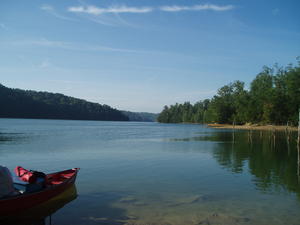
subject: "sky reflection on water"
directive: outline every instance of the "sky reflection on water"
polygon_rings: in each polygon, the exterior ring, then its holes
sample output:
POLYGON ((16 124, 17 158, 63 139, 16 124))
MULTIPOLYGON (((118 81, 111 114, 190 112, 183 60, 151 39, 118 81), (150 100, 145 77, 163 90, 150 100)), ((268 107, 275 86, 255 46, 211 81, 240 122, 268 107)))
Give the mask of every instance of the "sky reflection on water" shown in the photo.
POLYGON ((291 138, 288 146, 284 133, 277 133, 275 147, 267 132, 253 132, 250 143, 247 130, 234 132, 230 130, 216 130, 197 125, 114 122, 38 120, 18 120, 0 119, 0 137, 5 136, 8 140, 0 142, 0 154, 3 163, 11 169, 17 165, 48 172, 75 167, 81 168, 77 181, 79 197, 52 216, 58 224, 260 224, 300 224, 300 188, 297 171, 297 153, 294 137, 291 138), (18 142, 18 135, 8 135, 8 133, 17 133, 26 140, 18 142))

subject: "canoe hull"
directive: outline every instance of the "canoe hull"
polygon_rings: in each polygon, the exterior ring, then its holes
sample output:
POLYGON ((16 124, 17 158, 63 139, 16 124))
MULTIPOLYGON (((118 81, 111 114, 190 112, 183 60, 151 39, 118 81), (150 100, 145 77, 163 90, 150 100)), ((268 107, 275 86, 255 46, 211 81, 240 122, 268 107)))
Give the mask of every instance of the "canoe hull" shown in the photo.
POLYGON ((47 177, 58 177, 59 174, 68 173, 70 176, 63 181, 57 184, 48 185, 45 189, 37 192, 19 195, 13 197, 0 200, 0 217, 6 216, 15 215, 33 207, 37 206, 42 203, 47 201, 62 193, 67 189, 71 187, 75 182, 78 171, 76 167, 75 169, 68 170, 59 172, 58 173, 48 174, 47 177))
POLYGON ((11 225, 46 225, 46 219, 47 217, 52 215, 57 211, 64 207, 64 206, 72 201, 77 198, 77 192, 75 184, 74 184, 70 186, 72 187, 66 189, 65 191, 51 199, 36 206, 15 215, 3 217, 0 217, 0 224, 11 225))

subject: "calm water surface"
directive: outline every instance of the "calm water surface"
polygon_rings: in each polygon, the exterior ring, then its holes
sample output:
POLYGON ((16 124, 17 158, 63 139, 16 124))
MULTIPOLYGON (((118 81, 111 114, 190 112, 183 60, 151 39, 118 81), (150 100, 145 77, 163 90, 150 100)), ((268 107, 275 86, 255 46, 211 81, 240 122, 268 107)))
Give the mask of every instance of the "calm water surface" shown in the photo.
POLYGON ((216 130, 197 125, 180 125, 149 123, 47 120, 0 119, 0 151, 1 163, 12 169, 17 165, 36 170, 51 172, 74 167, 81 167, 77 182, 78 197, 52 215, 52 225, 83 224, 89 225, 104 224, 129 224, 133 225, 168 224, 192 225, 197 224, 228 224, 275 225, 280 224, 293 225, 300 224, 300 196, 299 157, 295 142, 295 133, 288 142, 285 133, 277 133, 275 145, 268 132, 253 132, 250 139, 247 131, 216 130))

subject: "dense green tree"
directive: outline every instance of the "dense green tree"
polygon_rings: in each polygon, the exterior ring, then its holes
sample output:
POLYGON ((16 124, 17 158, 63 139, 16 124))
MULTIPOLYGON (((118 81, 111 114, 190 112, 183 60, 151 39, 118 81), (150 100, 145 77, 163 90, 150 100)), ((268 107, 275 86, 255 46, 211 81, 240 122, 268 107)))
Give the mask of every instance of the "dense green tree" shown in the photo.
POLYGON ((166 123, 170 123, 173 121, 170 121, 169 114, 170 114, 169 109, 169 107, 168 106, 164 106, 164 108, 162 112, 158 115, 157 120, 157 121, 166 123))
POLYGON ((171 107, 165 106, 162 112, 158 115, 157 120, 158 122, 177 123, 201 123, 203 122, 204 112, 207 111, 208 105, 209 100, 204 100, 203 102, 201 101, 198 102, 193 105, 189 102, 185 102, 184 104, 179 104, 177 103, 174 105, 169 106, 171 107))
POLYGON ((246 123, 250 119, 249 108, 250 96, 248 92, 244 89, 244 83, 240 81, 236 81, 234 84, 233 104, 235 108, 235 112, 233 116, 233 122, 240 124, 246 123))
POLYGON ((295 124, 298 119, 298 112, 300 105, 300 60, 298 63, 298 67, 292 67, 290 66, 284 76, 285 77, 286 93, 286 97, 288 100, 289 113, 288 115, 289 121, 293 122, 295 124))
POLYGON ((128 117, 118 110, 114 109, 107 105, 102 105, 71 97, 60 94, 56 94, 45 92, 28 91, 17 89, 13 89, 0 85, 0 117, 11 118, 26 118, 61 119, 88 120, 110 120, 127 121, 128 117))
POLYGON ((275 124, 285 124, 288 122, 295 125, 298 121, 298 114, 300 106, 300 60, 297 66, 290 65, 284 69, 276 65, 272 68, 266 67, 257 75, 250 85, 250 89, 246 91, 244 82, 238 81, 228 84, 220 88, 215 96, 210 100, 199 101, 193 105, 188 102, 181 104, 177 104, 166 107, 158 117, 158 122, 177 123, 187 122, 202 123, 216 122, 219 123, 235 123, 239 124, 250 123, 275 124))
POLYGON ((153 113, 141 112, 134 112, 126 111, 122 111, 122 113, 126 115, 129 119, 131 121, 148 122, 155 122, 157 118, 158 114, 153 113))
POLYGON ((251 85, 250 92, 251 100, 250 105, 251 121, 258 122, 263 122, 270 123, 272 119, 272 113, 274 109, 273 101, 272 101, 274 96, 273 85, 274 76, 273 78, 273 72, 272 68, 264 67, 263 71, 259 74, 256 77, 252 82, 251 85))

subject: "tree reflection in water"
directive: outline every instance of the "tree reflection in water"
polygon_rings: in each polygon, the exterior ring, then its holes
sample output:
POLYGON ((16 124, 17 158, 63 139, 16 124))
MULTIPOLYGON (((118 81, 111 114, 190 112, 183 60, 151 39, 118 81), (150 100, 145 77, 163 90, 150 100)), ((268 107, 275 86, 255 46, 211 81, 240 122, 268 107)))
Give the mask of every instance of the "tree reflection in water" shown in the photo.
POLYGON ((241 173, 245 170, 249 171, 254 177, 253 181, 257 188, 262 191, 271 193, 285 191, 295 193, 300 201, 300 179, 299 175, 300 153, 297 149, 297 134, 293 133, 287 138, 286 133, 277 131, 274 134, 269 131, 239 131, 222 130, 191 138, 176 139, 172 139, 172 141, 207 141, 214 142, 213 149, 213 156, 216 160, 223 168, 227 169, 232 173, 241 173))
POLYGON ((215 147, 213 156, 219 164, 235 173, 241 173, 244 169, 248 169, 251 174, 255 176, 253 181, 259 190, 266 192, 278 192, 283 190, 296 193, 300 202, 300 192, 299 175, 297 171, 299 167, 297 146, 294 137, 287 141, 286 136, 284 132, 276 132, 276 143, 269 132, 264 132, 261 136, 261 132, 255 131, 251 134, 251 141, 249 141, 248 132, 244 131, 239 132, 235 132, 235 139, 232 143, 222 141, 224 140, 229 140, 232 135, 230 132, 219 132, 213 133, 211 139, 217 142, 215 147))

